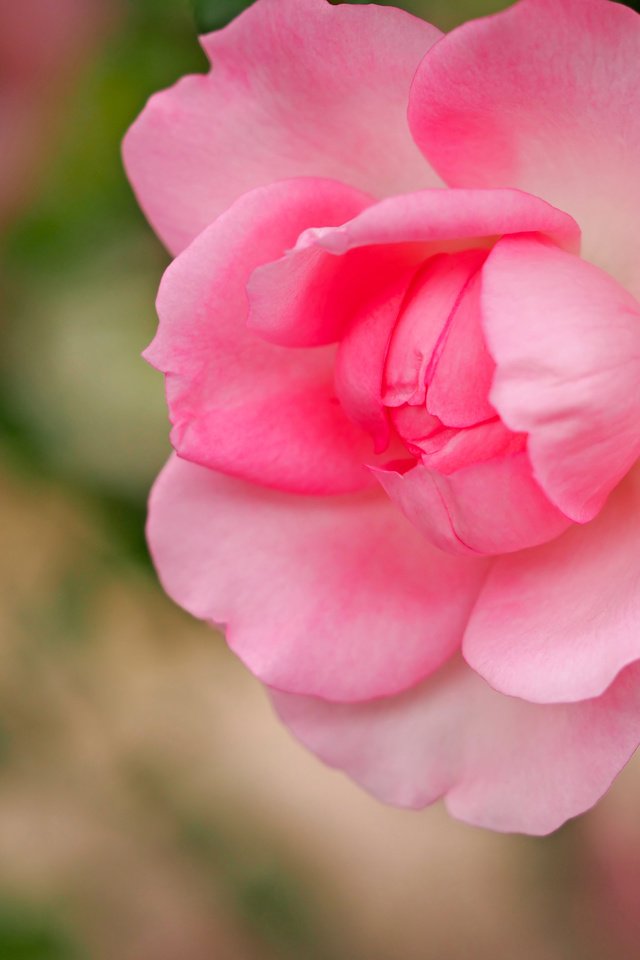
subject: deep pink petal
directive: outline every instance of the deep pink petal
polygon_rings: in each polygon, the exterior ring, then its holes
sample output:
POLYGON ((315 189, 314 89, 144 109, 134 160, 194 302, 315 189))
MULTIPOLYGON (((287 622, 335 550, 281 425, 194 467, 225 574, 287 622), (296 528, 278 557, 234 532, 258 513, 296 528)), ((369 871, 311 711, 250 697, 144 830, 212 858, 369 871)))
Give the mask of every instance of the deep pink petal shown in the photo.
MULTIPOLYGON (((379 300, 380 293, 396 283, 397 276, 417 269, 415 252, 391 247, 362 248, 349 252, 339 261, 317 246, 310 245, 302 249, 294 249, 281 258, 256 269, 248 284, 250 306, 249 325, 260 336, 276 344, 293 347, 326 345, 340 340, 355 315, 367 301, 379 300)), ((359 210, 370 204, 362 202, 359 210)), ((347 213, 341 223, 351 218, 347 213)))
POLYGON ((606 497, 640 455, 640 304, 604 272, 572 255, 533 238, 506 238, 497 244, 483 267, 482 300, 485 334, 497 367, 490 398, 505 423, 514 431, 529 433, 528 447, 535 476, 551 500, 571 518, 581 523, 592 518, 604 504, 606 497))
POLYGON ((173 252, 179 252, 221 212, 246 191, 279 179, 306 176, 336 178, 378 196, 439 184, 408 132, 406 110, 411 80, 422 57, 441 34, 436 28, 402 11, 380 6, 332 6, 323 0, 259 0, 225 29, 202 38, 202 44, 214 67, 208 75, 186 77, 170 89, 154 96, 128 133, 124 145, 125 166, 140 203, 156 231, 173 252))
POLYGON ((389 417, 398 435, 405 446, 415 458, 420 459, 428 443, 435 442, 434 437, 446 441, 458 432, 444 427, 438 418, 428 413, 424 403, 411 405, 406 403, 400 406, 388 408, 389 417))
POLYGON ((410 126, 418 145, 448 184, 459 187, 518 187, 541 197, 573 215, 583 228, 585 256, 614 274, 624 284, 640 295, 640 176, 640 85, 637 78, 640 59, 640 16, 624 5, 603 0, 522 0, 498 15, 463 25, 440 41, 422 61, 412 88, 409 112, 410 126))
POLYGON ((256 266, 280 255, 305 225, 336 213, 354 191, 334 182, 301 179, 281 182, 245 195, 189 246, 169 267, 163 279, 158 297, 159 331, 145 357, 167 375, 167 394, 173 428, 172 442, 182 457, 264 484, 309 493, 344 492, 365 487, 371 480, 361 463, 373 452, 370 438, 346 418, 335 395, 333 380, 335 349, 293 350, 270 345, 246 328, 247 307, 246 282, 256 266))
POLYGON ((427 410, 449 426, 467 427, 495 417, 496 413, 489 401, 489 393, 494 375, 495 365, 487 349, 481 322, 480 293, 481 274, 477 271, 471 278, 463 291, 450 320, 431 375, 427 396, 427 410))
POLYGON ((575 527, 551 543, 495 563, 467 630, 464 648, 469 663, 495 687, 508 694, 539 702, 574 701, 600 695, 624 666, 640 658, 640 552, 640 477, 636 474, 629 477, 613 495, 600 515, 588 525, 575 527))
POLYGON ((443 797, 452 816, 493 830, 546 834, 591 806, 603 795, 640 741, 640 667, 629 667, 602 697, 577 704, 537 705, 496 693, 466 666, 456 660, 416 689, 397 697, 357 705, 333 704, 319 699, 272 692, 277 712, 295 735, 325 762, 345 772, 383 802, 419 809, 443 797))
POLYGON ((405 403, 424 404, 427 386, 434 363, 434 355, 446 334, 448 326, 467 284, 485 256, 484 251, 472 250, 454 254, 435 256, 429 259, 414 279, 390 341, 384 374, 384 401, 389 406, 398 406, 405 403))
POLYGON ((518 453, 526 449, 526 435, 513 433, 496 417, 492 420, 486 421, 464 429, 446 428, 434 433, 420 443, 420 458, 424 465, 446 475, 479 462, 490 460, 500 455, 505 456, 518 453))
POLYGON ((513 232, 540 231, 570 249, 578 249, 579 229, 570 218, 541 201, 517 191, 462 191, 428 190, 415 194, 397 196, 372 206, 370 210, 335 228, 328 223, 305 231, 296 244, 285 256, 256 270, 249 284, 251 306, 250 325, 266 339, 285 346, 311 346, 333 342, 341 337, 353 314, 367 298, 388 287, 395 275, 416 269, 431 255, 447 249, 465 250, 470 246, 488 246, 495 235, 513 232))
POLYGON ((410 521, 441 549, 462 554, 498 554, 521 550, 550 540, 565 531, 570 521, 551 505, 533 478, 526 453, 522 452, 473 464, 446 476, 421 464, 403 473, 391 468, 371 470, 387 493, 400 507, 410 521))
POLYGON ((151 497, 148 532, 151 551, 165 589, 173 599, 198 618, 227 624, 227 638, 231 647, 260 679, 277 688, 349 702, 392 693, 406 688, 431 673, 457 649, 487 566, 482 561, 445 556, 428 545, 387 498, 377 492, 342 497, 316 498, 287 495, 230 478, 174 457, 159 477, 151 497))
POLYGON ((411 279, 411 271, 406 272, 400 271, 394 281, 377 289, 374 297, 369 300, 356 312, 342 338, 337 352, 335 374, 336 391, 346 415, 371 435, 377 453, 386 450, 390 440, 390 431, 387 411, 383 403, 383 374, 389 342, 404 298, 411 279))

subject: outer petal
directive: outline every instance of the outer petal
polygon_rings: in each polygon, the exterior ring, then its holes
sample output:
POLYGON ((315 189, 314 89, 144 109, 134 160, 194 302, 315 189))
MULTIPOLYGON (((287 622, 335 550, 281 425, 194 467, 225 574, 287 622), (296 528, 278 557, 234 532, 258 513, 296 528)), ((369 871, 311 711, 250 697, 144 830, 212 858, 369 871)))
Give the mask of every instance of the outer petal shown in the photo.
POLYGON ((608 495, 640 455, 640 303, 601 270, 569 254, 532 238, 506 238, 497 244, 483 267, 482 300, 485 335, 497 367, 490 399, 510 429, 529 433, 529 452, 536 477, 551 500, 572 519, 584 523, 598 512, 608 495))
POLYGON ((640 658, 640 560, 640 477, 636 471, 614 494, 598 518, 584 527, 575 527, 554 542, 495 563, 465 635, 464 653, 471 666, 502 692, 541 702, 582 700, 602 693, 624 666, 640 658))
POLYGON ((478 187, 513 186, 540 196, 572 214, 584 229, 584 255, 605 268, 636 293, 640 292, 640 233, 637 226, 640 215, 640 88, 638 68, 640 61, 640 16, 626 6, 602 0, 522 0, 501 14, 462 26, 440 41, 421 63, 412 88, 409 117, 415 139, 438 172, 451 186, 478 187))
POLYGON ((333 181, 301 180, 281 182, 245 195, 173 262, 163 278, 158 298, 159 332, 145 356, 167 375, 167 395, 173 424, 172 441, 181 457, 271 486, 311 493, 344 492, 366 486, 370 478, 361 463, 373 452, 369 437, 345 417, 336 398, 333 383, 334 349, 290 350, 268 344, 247 329, 246 283, 255 266, 280 255, 307 223, 326 218, 341 220, 348 208, 363 203, 360 193, 333 181))
POLYGON ((405 807, 422 808, 443 796, 452 815, 473 824, 497 830, 545 834, 591 806, 605 792, 640 740, 640 668, 630 666, 601 698, 576 704, 541 706, 504 696, 494 691, 461 662, 454 661, 412 692, 376 702, 355 705, 331 704, 318 699, 271 693, 278 713, 295 735, 325 762, 344 771, 382 801, 405 807))
POLYGON ((396 692, 419 681, 435 669, 457 649, 487 566, 481 561, 446 556, 430 547, 386 498, 373 492, 349 497, 314 498, 285 495, 236 480, 173 457, 161 475, 151 496, 148 532, 150 547, 166 592, 196 617, 226 623, 228 644, 260 679, 277 688, 339 700, 354 701, 396 692))
POLYGON ((390 469, 371 469, 375 476, 392 499, 397 502, 410 521, 441 549, 462 554, 498 554, 521 550, 550 540, 565 531, 570 521, 550 504, 534 480, 526 453, 522 452, 470 465, 447 476, 419 464, 405 473, 390 469))
POLYGON ((177 253, 242 193, 275 180, 300 176, 337 178, 379 196, 439 183, 410 136, 405 113, 411 81, 421 58, 441 34, 436 28, 401 11, 384 7, 333 7, 324 0, 260 0, 223 30, 203 37, 202 44, 214 67, 208 75, 183 78, 175 87, 154 96, 129 132, 124 145, 125 166, 139 200, 152 225, 171 250, 177 253))

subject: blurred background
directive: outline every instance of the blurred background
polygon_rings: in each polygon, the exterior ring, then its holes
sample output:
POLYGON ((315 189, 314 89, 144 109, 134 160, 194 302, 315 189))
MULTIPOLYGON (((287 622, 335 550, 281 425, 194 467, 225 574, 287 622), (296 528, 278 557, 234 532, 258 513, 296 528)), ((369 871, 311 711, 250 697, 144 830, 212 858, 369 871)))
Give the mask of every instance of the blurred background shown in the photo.
MULTIPOLYGON (((0 563, 0 960, 535 960, 636 960, 640 953, 640 763, 632 762, 598 808, 546 839, 493 835, 450 821, 440 807, 414 814, 383 807, 305 753, 278 725, 259 686, 228 652, 221 637, 176 609, 162 594, 148 560, 143 535, 146 494, 169 449, 161 378, 138 357, 155 330, 154 295, 167 257, 140 215, 122 173, 118 143, 150 93, 206 66, 195 33, 220 26, 247 4, 228 0, 0 0, 0 520, 3 547, 0 563)), ((405 7, 445 28, 507 5, 499 0, 407 0, 405 7)))

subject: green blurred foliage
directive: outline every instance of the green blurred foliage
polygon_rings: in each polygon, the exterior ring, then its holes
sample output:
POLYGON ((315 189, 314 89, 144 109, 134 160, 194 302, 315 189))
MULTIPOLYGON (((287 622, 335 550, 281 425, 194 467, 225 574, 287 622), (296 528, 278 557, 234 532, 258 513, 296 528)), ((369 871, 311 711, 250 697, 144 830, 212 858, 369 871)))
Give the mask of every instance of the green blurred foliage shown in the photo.
POLYGON ((77 947, 61 929, 57 920, 45 913, 41 913, 32 907, 8 900, 0 903, 0 960, 84 960, 86 954, 77 947))
POLYGON ((77 84, 65 116, 62 144, 53 156, 38 203, 22 218, 10 235, 5 253, 10 263, 39 270, 58 270, 63 264, 94 253, 97 245, 114 238, 129 226, 144 223, 122 171, 120 146, 123 133, 141 110, 150 95, 172 83, 185 73, 202 70, 206 62, 196 43, 187 0, 130 0, 125 9, 124 23, 77 84))
POLYGON ((32 473, 57 479, 81 497, 93 498, 124 556, 145 560, 144 523, 146 491, 169 446, 161 384, 138 356, 155 330, 154 289, 168 258, 148 228, 124 175, 121 159, 121 138, 150 95, 187 73, 202 71, 206 65, 195 35, 189 0, 124 0, 121 16, 113 32, 84 68, 61 112, 57 142, 51 145, 36 196, 3 238, 3 314, 11 320, 3 325, 0 358, 0 441, 3 452, 32 473))
MULTIPOLYGON (((450 0, 378 0, 379 4, 404 8, 410 12, 429 20, 446 29, 465 19, 496 11, 508 5, 508 0, 459 0, 455 3, 450 0)), ((191 0, 196 25, 198 32, 205 33, 222 27, 251 4, 245 0, 191 0)), ((335 4, 345 3, 368 4, 373 0, 329 0, 335 4)))
POLYGON ((191 0, 194 18, 198 32, 202 34, 222 27, 250 5, 246 0, 191 0))

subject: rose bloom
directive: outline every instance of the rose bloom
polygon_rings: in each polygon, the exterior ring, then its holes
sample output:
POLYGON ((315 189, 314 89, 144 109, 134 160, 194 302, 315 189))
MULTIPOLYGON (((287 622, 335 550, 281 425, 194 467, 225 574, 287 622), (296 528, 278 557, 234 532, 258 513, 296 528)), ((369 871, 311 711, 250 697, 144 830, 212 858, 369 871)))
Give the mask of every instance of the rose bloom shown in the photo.
POLYGON ((151 495, 148 533, 152 554, 166 592, 195 617, 226 626, 228 645, 266 686, 281 719, 306 746, 385 802, 418 809, 443 796, 452 815, 493 829, 546 833, 596 802, 640 740, 640 428, 640 60, 640 16, 609 0, 524 0, 503 13, 467 24, 448 34, 389 6, 331 6, 324 0, 260 0, 226 28, 201 39, 213 68, 153 97, 126 137, 124 152, 129 177, 148 219, 175 256, 160 285, 158 334, 145 355, 165 376, 174 450, 151 495))

